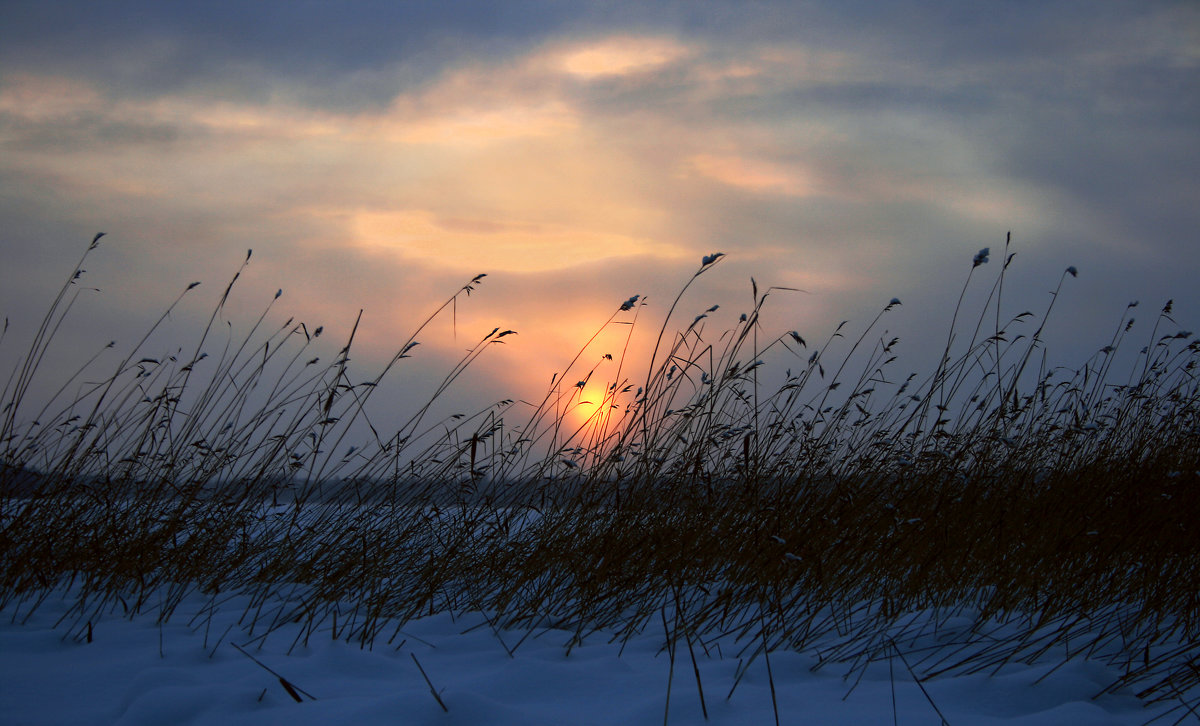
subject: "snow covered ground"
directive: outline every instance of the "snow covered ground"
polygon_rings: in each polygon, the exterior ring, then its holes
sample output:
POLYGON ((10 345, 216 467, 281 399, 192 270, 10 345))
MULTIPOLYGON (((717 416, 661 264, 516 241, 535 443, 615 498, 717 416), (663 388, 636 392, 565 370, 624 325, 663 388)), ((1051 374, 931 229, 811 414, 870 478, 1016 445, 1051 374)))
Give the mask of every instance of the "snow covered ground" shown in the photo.
MULTIPOLYGON (((57 622, 75 601, 49 598, 24 624, 14 623, 13 607, 0 612, 0 723, 27 726, 42 724, 202 725, 465 724, 663 724, 705 723, 691 659, 684 643, 678 642, 673 672, 662 629, 650 628, 623 648, 596 634, 567 651, 571 633, 555 630, 495 632, 481 614, 436 615, 386 629, 392 645, 377 642, 373 651, 331 637, 328 627, 299 642, 300 626, 290 624, 258 640, 235 623, 245 610, 245 600, 231 599, 211 618, 198 616, 209 601, 193 594, 161 628, 150 614, 128 619, 117 613, 92 624, 92 641, 57 622), (281 678, 302 701, 291 697, 281 678)), ((737 654, 711 644, 707 655, 697 644, 695 653, 710 724, 775 724, 771 685, 773 679, 780 724, 938 724, 943 717, 949 724, 1074 725, 1197 723, 1181 706, 1162 703, 1147 709, 1130 692, 1091 698, 1121 674, 1098 663, 1082 660, 1007 667, 997 675, 980 674, 933 678, 918 685, 899 658, 874 661, 856 685, 837 664, 813 671, 817 656, 778 651, 770 655, 770 677, 762 657, 752 663, 728 698, 740 665, 737 654)))

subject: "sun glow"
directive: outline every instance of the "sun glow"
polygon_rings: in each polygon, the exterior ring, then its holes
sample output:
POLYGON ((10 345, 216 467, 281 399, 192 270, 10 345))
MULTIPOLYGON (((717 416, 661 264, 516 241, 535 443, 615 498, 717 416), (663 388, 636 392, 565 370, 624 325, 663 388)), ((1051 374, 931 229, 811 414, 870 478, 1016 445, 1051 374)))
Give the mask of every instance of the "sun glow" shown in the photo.
POLYGON ((590 382, 571 400, 567 414, 567 421, 573 429, 581 429, 589 437, 602 431, 606 419, 611 420, 614 409, 610 408, 612 402, 606 390, 606 384, 590 382))

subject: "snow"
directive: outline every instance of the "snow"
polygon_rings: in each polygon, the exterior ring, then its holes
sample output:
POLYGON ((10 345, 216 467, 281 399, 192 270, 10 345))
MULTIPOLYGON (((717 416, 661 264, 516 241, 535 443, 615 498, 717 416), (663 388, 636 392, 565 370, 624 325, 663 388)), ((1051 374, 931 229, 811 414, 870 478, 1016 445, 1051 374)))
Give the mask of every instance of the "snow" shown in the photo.
MULTIPOLYGON (((44 724, 198 725, 433 724, 444 725, 623 724, 705 724, 687 645, 677 641, 673 671, 662 628, 649 627, 623 646, 597 633, 568 649, 574 633, 551 629, 494 631, 482 613, 441 613, 389 627, 371 650, 333 638, 329 627, 310 633, 306 642, 300 625, 287 625, 264 635, 239 622, 249 601, 233 595, 210 616, 210 599, 193 592, 164 625, 150 611, 128 618, 118 610, 92 623, 92 642, 71 625, 75 600, 57 591, 30 614, 29 604, 8 605, 0 614, 0 723, 33 726, 44 724), (296 703, 272 671, 283 677, 304 699, 296 703), (448 710, 431 694, 422 668, 448 710)), ((936 677, 917 684, 899 658, 879 658, 849 679, 844 663, 818 668, 818 655, 775 650, 768 661, 755 659, 738 682, 739 659, 733 642, 693 644, 710 724, 774 724, 771 679, 782 724, 939 724, 939 711, 949 724, 1007 725, 1116 724, 1171 723, 1192 718, 1177 704, 1144 705, 1128 691, 1092 698, 1121 673, 1084 658, 1007 666, 999 672, 936 677)))

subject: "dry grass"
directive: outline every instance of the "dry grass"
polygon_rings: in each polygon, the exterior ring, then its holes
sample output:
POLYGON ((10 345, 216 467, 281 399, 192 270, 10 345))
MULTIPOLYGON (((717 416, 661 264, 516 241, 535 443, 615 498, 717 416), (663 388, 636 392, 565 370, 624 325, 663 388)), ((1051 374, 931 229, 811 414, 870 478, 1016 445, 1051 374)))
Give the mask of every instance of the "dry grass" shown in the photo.
MULTIPOLYGON (((1200 535, 1200 396, 1194 371, 1200 346, 1175 328, 1168 302, 1146 336, 1124 317, 1110 342, 1077 369, 1048 368, 1042 332, 1053 308, 1002 320, 1004 279, 1011 261, 1007 248, 978 319, 952 325, 940 363, 926 376, 897 374, 897 340, 871 338, 879 317, 851 343, 840 328, 817 350, 793 332, 760 344, 759 315, 771 291, 754 290, 755 308, 733 329, 709 336, 703 317, 669 334, 688 285, 720 260, 707 256, 670 309, 649 364, 624 359, 589 425, 571 424, 582 388, 554 389, 528 409, 506 400, 473 415, 430 422, 432 404, 472 361, 511 330, 485 335, 395 433, 377 431, 365 407, 383 377, 410 355, 418 333, 482 280, 477 276, 427 318, 381 372, 359 380, 348 365, 353 335, 331 363, 314 358, 316 332, 293 320, 271 329, 266 309, 243 339, 216 340, 234 276, 190 354, 164 357, 138 344, 100 384, 66 380, 55 399, 29 415, 28 391, 55 333, 73 304, 77 265, 4 390, 0 445, 0 605, 22 618, 46 598, 68 592, 75 605, 63 625, 79 638, 105 612, 154 612, 165 621, 188 592, 205 592, 214 611, 230 592, 249 593, 253 603, 242 619, 250 643, 291 621, 305 624, 302 637, 335 637, 369 646, 392 643, 406 620, 440 610, 485 612, 492 628, 565 628, 576 633, 568 648, 597 633, 620 640, 662 626, 673 665, 680 640, 687 647, 702 700, 696 655, 735 641, 746 664, 779 648, 805 649, 859 677, 870 662, 900 654, 915 676, 998 670, 1009 662, 1090 657, 1118 665, 1125 675, 1110 688, 1130 687, 1147 701, 1179 699, 1184 709, 1200 687, 1200 535), (779 359, 793 361, 781 385, 769 390, 758 377, 779 359), (354 426, 371 432, 373 446, 351 452, 345 443, 354 426), (1146 347, 1118 365, 1136 335, 1146 347)), ((604 324, 637 326, 641 303, 631 298, 604 324)), ((580 354, 556 380, 588 379, 580 354)), ((986 271, 983 252, 973 262, 967 282, 986 271)))

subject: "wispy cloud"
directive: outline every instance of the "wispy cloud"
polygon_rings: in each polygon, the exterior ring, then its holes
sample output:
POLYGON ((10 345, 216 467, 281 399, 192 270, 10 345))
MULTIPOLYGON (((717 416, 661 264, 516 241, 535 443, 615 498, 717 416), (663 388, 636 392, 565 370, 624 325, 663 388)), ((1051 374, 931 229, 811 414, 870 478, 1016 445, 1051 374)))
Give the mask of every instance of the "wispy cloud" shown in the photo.
POLYGON ((665 38, 629 36, 615 36, 568 46, 550 52, 546 59, 551 66, 571 75, 587 79, 615 76, 630 76, 654 71, 687 57, 691 52, 688 46, 673 39, 665 38))
POLYGON ((374 250, 393 253, 402 258, 419 260, 426 265, 461 269, 465 261, 487 271, 539 272, 572 268, 611 258, 638 256, 684 259, 682 250, 672 245, 575 225, 532 222, 509 222, 491 219, 443 218, 428 210, 413 209, 390 211, 363 211, 353 213, 351 222, 354 238, 357 243, 374 250))
POLYGON ((699 174, 722 183, 756 192, 802 197, 819 193, 819 186, 810 174, 767 161, 727 155, 700 154, 687 159, 687 167, 699 174))
POLYGON ((436 144, 460 146, 526 137, 546 136, 568 131, 578 126, 577 115, 565 104, 558 101, 539 104, 514 105, 498 108, 455 109, 422 118, 386 120, 383 125, 385 138, 411 144, 436 144))

